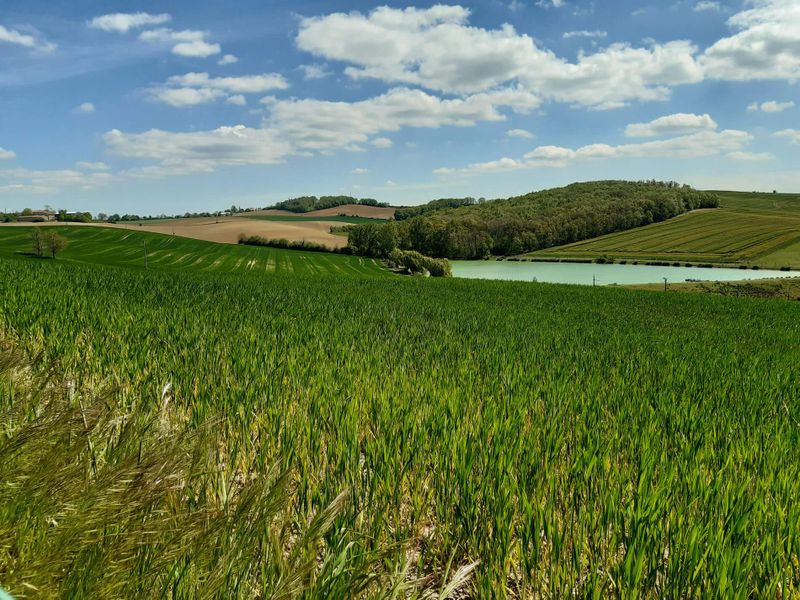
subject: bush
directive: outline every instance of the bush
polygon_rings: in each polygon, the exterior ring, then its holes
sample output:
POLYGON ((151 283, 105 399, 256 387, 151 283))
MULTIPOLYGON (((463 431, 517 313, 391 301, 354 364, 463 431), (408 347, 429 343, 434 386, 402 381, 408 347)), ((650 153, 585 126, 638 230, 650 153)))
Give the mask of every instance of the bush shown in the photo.
POLYGON ((388 255, 388 262, 391 267, 408 273, 414 275, 429 275, 433 277, 452 277, 452 272, 450 264, 447 259, 437 259, 426 256, 414 251, 406 251, 395 249, 388 255))

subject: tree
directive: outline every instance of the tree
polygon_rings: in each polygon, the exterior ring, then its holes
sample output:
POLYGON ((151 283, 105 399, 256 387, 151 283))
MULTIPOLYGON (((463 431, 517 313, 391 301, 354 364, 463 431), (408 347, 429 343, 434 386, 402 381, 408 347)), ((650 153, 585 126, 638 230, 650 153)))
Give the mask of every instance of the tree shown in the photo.
POLYGON ((33 212, 31 208, 24 208, 21 214, 24 216, 28 216, 32 215, 33 212))
POLYGON ((44 253, 45 247, 45 237, 42 231, 38 227, 33 230, 31 238, 32 239, 33 253, 38 257, 42 257, 44 253))
POLYGON ((50 233, 46 235, 46 246, 50 253, 53 259, 55 259, 58 252, 59 252, 66 248, 68 244, 66 239, 60 235, 56 233, 50 233))

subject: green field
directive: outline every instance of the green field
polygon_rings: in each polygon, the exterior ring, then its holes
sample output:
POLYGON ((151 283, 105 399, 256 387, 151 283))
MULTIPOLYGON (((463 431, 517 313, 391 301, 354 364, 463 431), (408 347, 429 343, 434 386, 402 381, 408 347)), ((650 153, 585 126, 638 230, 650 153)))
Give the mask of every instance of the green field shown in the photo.
MULTIPOLYGON (((321 277, 301 267, 318 256, 197 243, 165 237, 76 228, 65 231, 73 243, 63 260, 12 260, 26 230, 1 230, 0 287, 0 585, 20 597, 271 598, 790 598, 800 594, 800 311, 796 303, 523 283, 390 277, 321 277), (150 270, 107 268, 99 263, 142 267, 137 255, 143 239, 164 243, 150 270), (242 263, 261 252, 292 263, 292 269, 247 269, 242 263), (462 584, 457 596, 445 583, 462 584)), ((330 261, 358 270, 351 258, 324 255, 330 261)))
POLYGON ((333 216, 316 216, 312 217, 297 215, 257 215, 253 216, 247 216, 246 218, 271 221, 280 221, 331 222, 345 224, 385 223, 386 219, 373 218, 341 215, 333 216))
MULTIPOLYGON (((56 231, 68 240, 68 247, 56 260, 62 261, 144 268, 146 250, 148 267, 152 269, 242 273, 246 272, 266 274, 283 272, 292 273, 351 275, 388 275, 379 262, 372 259, 325 253, 317 253, 247 246, 220 244, 176 236, 111 228, 70 226, 47 229, 56 231)), ((33 227, 0 227, 0 256, 24 258, 32 251, 30 239, 33 227)))
POLYGON ((531 253, 526 257, 542 259, 594 259, 602 257, 617 260, 681 262, 758 266, 768 268, 792 267, 800 269, 800 195, 726 192, 714 192, 720 196, 721 207, 717 209, 699 210, 664 222, 567 245, 531 253))

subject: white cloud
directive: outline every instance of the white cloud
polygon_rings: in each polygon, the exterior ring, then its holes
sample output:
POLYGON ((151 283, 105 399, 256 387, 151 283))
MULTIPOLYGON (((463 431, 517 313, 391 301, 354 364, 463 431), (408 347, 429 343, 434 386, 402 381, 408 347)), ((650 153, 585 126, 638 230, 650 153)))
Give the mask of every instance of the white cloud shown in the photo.
POLYGON ((102 136, 111 153, 125 157, 159 161, 155 164, 129 171, 128 175, 147 177, 161 177, 169 175, 208 172, 225 165, 262 165, 279 163, 292 153, 292 147, 288 142, 280 140, 274 131, 249 128, 242 125, 223 127, 210 131, 176 133, 154 129, 140 134, 127 134, 114 129, 102 136))
POLYGON ((563 39, 581 38, 603 38, 607 37, 607 31, 595 30, 591 31, 587 30, 579 30, 577 31, 573 31, 565 32, 562 36, 563 39))
POLYGON ((437 5, 429 9, 408 8, 403 10, 381 7, 365 15, 357 12, 332 14, 302 20, 297 37, 298 48, 320 57, 351 63, 344 73, 353 79, 368 78, 411 84, 450 94, 466 94, 489 90, 503 84, 516 83, 528 92, 555 100, 602 108, 613 108, 634 100, 662 100, 668 98, 671 86, 700 81, 703 73, 693 58, 697 48, 688 42, 678 41, 637 49, 625 44, 614 44, 594 54, 580 54, 576 63, 569 62, 538 46, 531 36, 517 33, 509 24, 494 30, 468 26, 470 11, 463 7, 437 5))
POLYGON ((151 91, 151 99, 178 108, 210 103, 226 95, 223 91, 209 88, 159 88, 151 91))
POLYGON ((791 143, 796 144, 800 144, 800 130, 793 129, 785 129, 775 133, 775 137, 780 137, 788 139, 791 143))
MULTIPOLYGON (((175 30, 167 28, 158 28, 151 30, 143 31, 139 36, 140 40, 148 43, 173 45, 171 50, 173 54, 186 57, 206 58, 221 53, 221 45, 207 41, 208 32, 196 30, 175 30)), ((218 62, 222 64, 230 64, 224 58, 218 62)), ((226 55, 232 58, 237 61, 232 55, 226 55)))
POLYGON ((80 161, 76 163, 76 167, 81 170, 98 171, 108 171, 110 168, 106 163, 102 162, 94 162, 80 161))
POLYGON ((30 49, 48 53, 56 49, 56 45, 40 38, 39 36, 28 33, 23 33, 15 29, 9 29, 0 24, 0 42, 12 44, 24 47, 30 49))
POLYGON ((287 89, 289 85, 285 78, 279 74, 267 74, 212 78, 208 73, 191 72, 186 74, 170 77, 164 85, 154 87, 149 90, 149 96, 151 100, 167 104, 174 107, 184 107, 213 102, 223 97, 228 97, 228 101, 234 104, 242 104, 247 103, 242 94, 262 93, 269 90, 278 89, 287 89))
POLYGON ((559 8, 566 5, 565 0, 537 0, 536 5, 540 7, 547 8, 559 8))
POLYGON ((375 147, 381 149, 387 149, 392 147, 393 143, 391 139, 384 137, 379 137, 374 139, 370 143, 375 147))
POLYGON ((332 71, 328 70, 327 65, 313 64, 302 65, 298 68, 303 72, 304 79, 309 80, 313 80, 322 79, 332 75, 332 71))
POLYGON ((1 25, 0 26, 0 42, 4 42, 19 45, 28 48, 36 48, 36 40, 32 35, 23 34, 16 30, 10 30, 1 25))
POLYGON ((369 173, 369 170, 365 168, 356 168, 351 171, 351 174, 358 175, 363 175, 369 173))
POLYGON ((526 130, 522 129, 511 129, 506 132, 509 137, 525 139, 532 139, 536 136, 530 132, 526 130))
POLYGON ((777 113, 794 107, 796 104, 792 101, 783 102, 771 101, 767 101, 760 104, 757 101, 747 106, 747 110, 753 112, 760 111, 768 113, 777 113))
MULTIPOLYGON (((435 128, 443 126, 471 126, 483 121, 501 121, 506 118, 499 109, 505 107, 521 111, 536 107, 539 100, 528 93, 513 89, 503 89, 464 98, 442 99, 419 90, 400 88, 363 101, 351 103, 304 99, 279 100, 272 97, 262 99, 269 112, 261 128, 249 128, 241 125, 208 131, 180 133, 158 130, 132 134, 114 130, 104 136, 104 141, 111 152, 122 156, 156 162, 127 173, 136 176, 160 177, 214 170, 221 166, 239 164, 275 164, 290 156, 304 156, 335 151, 364 151, 365 146, 388 147, 391 141, 379 134, 397 131, 404 127, 435 128)), ((195 73, 173 78, 178 85, 216 85, 221 87, 181 87, 171 89, 173 95, 162 99, 178 107, 208 101, 204 95, 197 97, 188 94, 211 94, 211 99, 229 95, 235 78, 210 79, 205 73, 195 73)))
POLYGON ((271 107, 271 114, 267 122, 268 126, 280 131, 297 146, 309 150, 326 150, 338 148, 353 149, 367 142, 374 134, 397 131, 404 127, 437 128, 443 126, 472 126, 479 122, 504 120, 505 116, 497 109, 503 106, 522 111, 538 106, 538 98, 517 90, 505 90, 453 99, 442 99, 419 90, 396 88, 382 95, 359 102, 348 103, 306 99, 274 102, 271 107))
POLYGON ((606 144, 591 144, 575 149, 553 146, 541 146, 524 155, 522 159, 504 158, 489 162, 473 164, 463 168, 441 168, 434 171, 436 175, 447 176, 458 175, 465 176, 491 172, 540 168, 553 168, 564 167, 575 160, 589 160, 623 158, 692 158, 715 155, 723 153, 733 154, 739 152, 743 146, 752 140, 752 136, 747 132, 735 130, 705 131, 663 140, 650 141, 642 143, 613 146, 606 144))
POLYGON ((175 45, 172 49, 172 53, 180 56, 205 58, 221 53, 221 47, 219 44, 198 40, 199 41, 183 42, 175 45))
POLYGON ((701 0, 695 4, 694 9, 695 12, 714 11, 720 12, 722 8, 719 2, 710 0, 701 0))
POLYGON ((238 58, 234 55, 230 54, 226 54, 218 61, 218 65, 222 65, 223 66, 238 63, 238 58))
POLYGON ((178 31, 167 28, 159 28, 157 29, 143 31, 139 36, 140 40, 150 43, 170 43, 185 42, 202 41, 208 33, 195 30, 182 30, 178 31))
POLYGON ((237 94, 228 97, 226 102, 233 105, 242 106, 246 106, 247 102, 246 98, 241 94, 237 94))
POLYGON ((0 190, 18 193, 54 193, 65 187, 89 191, 110 183, 114 178, 113 174, 102 172, 87 172, 73 169, 53 170, 34 170, 23 168, 0 169, 0 190))
POLYGON ((800 4, 795 0, 750 0, 748 9, 735 14, 728 21, 728 25, 737 32, 732 36, 721 39, 706 50, 701 58, 701 62, 709 78, 738 81, 779 79, 792 82, 800 79, 800 4))
POLYGON ((741 151, 730 152, 726 157, 733 160, 742 161, 766 161, 772 159, 772 155, 766 152, 758 153, 749 152, 741 151))
POLYGON ((130 30, 146 26, 159 25, 170 21, 172 17, 168 14, 151 14, 143 12, 137 13, 122 13, 108 14, 96 17, 87 23, 89 27, 106 31, 113 32, 126 33, 130 30))
POLYGON ((173 76, 168 79, 168 85, 187 87, 196 87, 216 89, 234 93, 260 93, 275 89, 283 90, 288 89, 289 85, 285 78, 281 74, 270 73, 232 77, 211 78, 208 73, 200 72, 193 72, 183 75, 173 76))
POLYGON ((0 160, 10 160, 15 158, 16 157, 16 153, 12 151, 4 149, 5 148, 0 147, 0 160))
POLYGON ((75 108, 74 112, 78 114, 93 114, 96 110, 95 105, 91 102, 84 102, 75 108))
POLYGON ((701 131, 715 130, 717 126, 716 122, 707 114, 699 115, 687 113, 678 113, 658 118, 648 123, 629 124, 626 128, 625 133, 626 137, 654 137, 662 135, 671 135, 701 131))

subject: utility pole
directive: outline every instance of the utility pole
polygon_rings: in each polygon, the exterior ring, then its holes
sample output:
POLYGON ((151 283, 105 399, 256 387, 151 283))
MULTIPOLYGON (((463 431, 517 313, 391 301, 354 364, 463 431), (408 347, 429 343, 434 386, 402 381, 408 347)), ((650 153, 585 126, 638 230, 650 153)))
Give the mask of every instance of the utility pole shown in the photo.
POLYGON ((664 282, 664 291, 666 292, 668 288, 668 279, 665 277, 663 278, 664 282))
POLYGON ((146 241, 147 240, 143 241, 144 252, 144 256, 145 268, 147 271, 148 267, 148 261, 146 245, 146 241))
POLYGON ((596 285, 596 277, 597 276, 593 275, 593 287, 597 286, 596 285))

